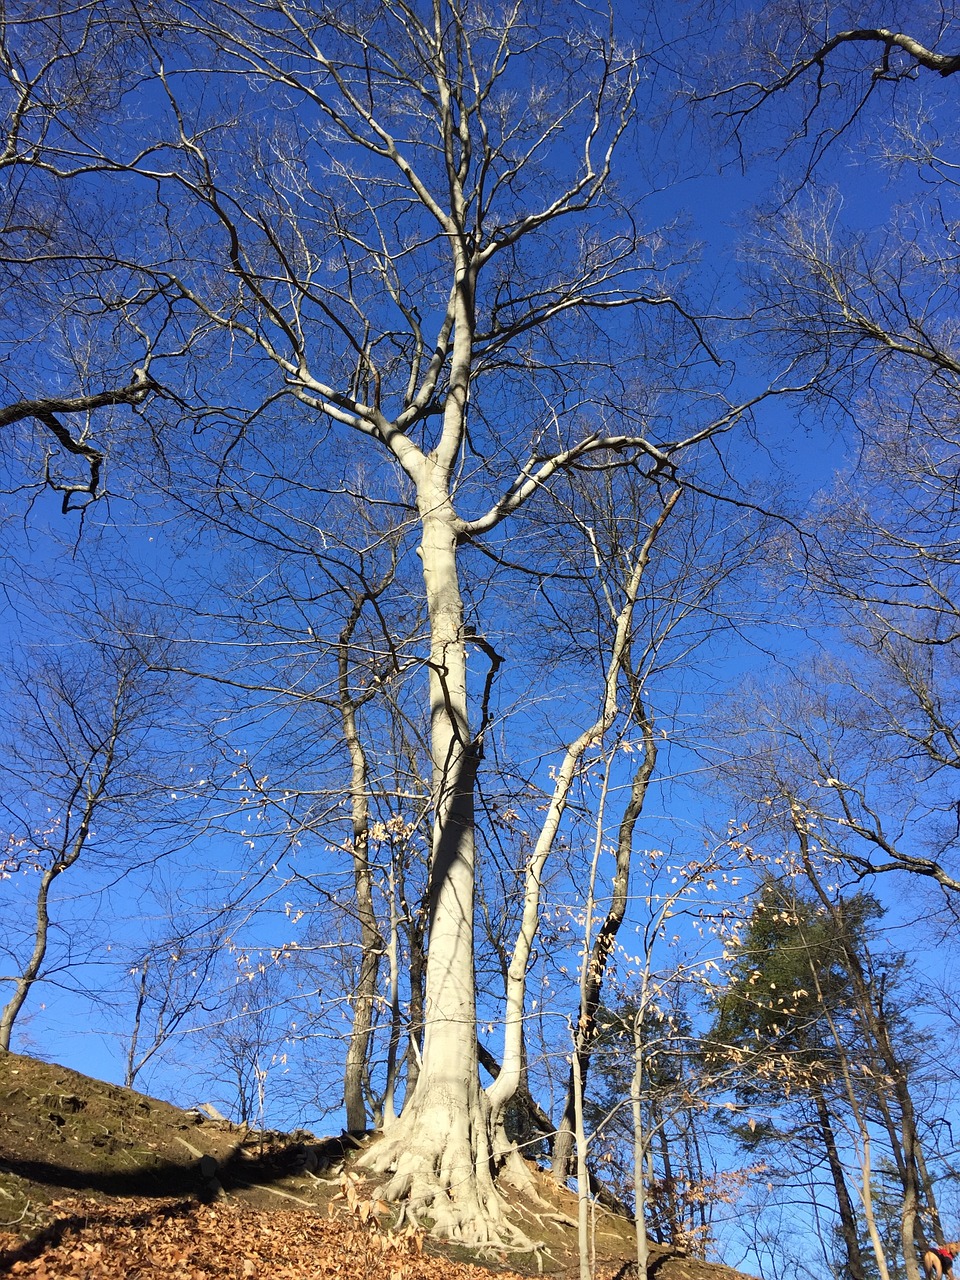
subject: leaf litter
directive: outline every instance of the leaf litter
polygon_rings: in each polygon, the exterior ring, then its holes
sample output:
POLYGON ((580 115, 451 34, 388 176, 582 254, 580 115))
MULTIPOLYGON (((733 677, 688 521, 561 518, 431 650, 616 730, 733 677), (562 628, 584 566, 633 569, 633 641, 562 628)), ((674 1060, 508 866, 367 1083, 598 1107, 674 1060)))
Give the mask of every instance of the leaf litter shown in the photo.
POLYGON ((190 1201, 160 1203, 144 1198, 125 1198, 121 1204, 105 1204, 77 1197, 53 1202, 54 1221, 28 1241, 8 1232, 0 1232, 0 1271, 34 1280, 137 1280, 141 1277, 177 1280, 433 1280, 489 1280, 490 1270, 425 1253, 422 1231, 379 1231, 374 1225, 340 1221, 309 1212, 281 1209, 268 1211, 227 1203, 205 1205, 190 1201))

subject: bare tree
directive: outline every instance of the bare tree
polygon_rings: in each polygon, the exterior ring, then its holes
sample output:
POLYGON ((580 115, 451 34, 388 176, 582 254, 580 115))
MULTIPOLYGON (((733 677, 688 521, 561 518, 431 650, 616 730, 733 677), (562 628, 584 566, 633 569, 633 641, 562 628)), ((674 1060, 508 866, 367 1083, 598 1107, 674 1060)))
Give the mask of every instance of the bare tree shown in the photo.
POLYGON ((112 644, 105 641, 83 645, 78 656, 33 658, 20 672, 11 698, 2 759, 6 847, 2 866, 9 893, 26 887, 32 921, 23 925, 24 948, 17 950, 12 910, 5 951, 15 971, 3 979, 13 988, 0 1014, 0 1049, 9 1050, 14 1024, 34 986, 69 961, 58 955, 55 967, 50 965, 53 896, 60 878, 94 847, 115 862, 136 831, 143 833, 155 825, 149 810, 165 780, 154 772, 155 741, 169 705, 166 680, 147 671, 135 649, 119 638, 112 644))
MULTIPOLYGON (((861 894, 848 902, 837 887, 882 872, 899 871, 932 878, 952 894, 951 878, 938 861, 910 851, 926 817, 922 778, 904 779, 904 749, 871 725, 871 710, 850 689, 830 683, 827 664, 815 668, 812 688, 797 681, 766 702, 779 707, 777 720, 743 738, 746 751, 727 771, 738 776, 740 795, 750 798, 750 843, 782 851, 784 838, 797 849, 784 899, 789 904, 805 879, 815 895, 806 908, 767 915, 796 930, 813 909, 817 931, 829 928, 842 979, 844 1012, 829 998, 830 965, 801 955, 812 980, 803 997, 760 993, 759 1016, 803 1035, 821 1066, 829 1064, 815 1026, 823 1017, 837 1063, 832 1082, 811 1076, 798 1093, 815 1101, 817 1124, 836 1190, 850 1266, 862 1268, 845 1180, 845 1172, 830 1094, 838 1090, 853 1145, 859 1150, 858 1188, 879 1267, 885 1247, 872 1197, 871 1149, 882 1144, 897 1183, 897 1248, 904 1258, 908 1274, 919 1275, 919 1257, 926 1247, 927 1232, 940 1233, 937 1199, 924 1154, 921 1124, 933 1121, 931 1111, 915 1102, 918 1079, 913 1053, 904 1046, 919 1032, 907 1028, 893 992, 899 960, 877 965, 870 954, 868 916, 859 921, 857 912, 872 901, 861 894), (883 861, 872 855, 883 849, 883 861)), ((790 966, 784 965, 776 985, 790 987, 790 966)), ((752 984, 762 975, 763 950, 759 949, 752 984)), ((757 722, 758 701, 747 714, 757 722)))
MULTIPOLYGON (((529 1241, 510 1225, 494 1181, 490 1105, 478 1080, 475 968, 476 795, 498 658, 481 605, 466 588, 477 555, 503 558, 506 525, 565 472, 633 463, 637 483, 670 482, 699 444, 733 427, 746 411, 700 375, 717 367, 698 328, 656 267, 658 236, 643 233, 612 180, 615 160, 637 124, 642 58, 615 38, 606 19, 574 28, 546 6, 463 7, 443 1, 317 11, 289 0, 269 8, 239 0, 198 9, 174 3, 163 19, 136 6, 122 12, 137 71, 117 92, 125 117, 144 121, 135 139, 105 111, 76 123, 54 110, 44 138, 56 179, 113 191, 152 247, 148 255, 126 241, 128 281, 118 309, 137 333, 171 335, 163 353, 152 340, 150 376, 160 380, 187 352, 197 379, 183 374, 178 404, 192 404, 208 429, 176 449, 174 436, 165 443, 171 490, 224 527, 258 524, 276 547, 296 536, 324 543, 304 494, 352 487, 365 464, 364 498, 384 492, 409 543, 416 536, 429 636, 418 665, 431 757, 432 838, 422 1061, 398 1122, 368 1156, 370 1167, 390 1175, 382 1191, 447 1231, 477 1241, 529 1241), (671 409, 652 413, 654 384, 670 379, 671 409), (346 455, 336 469, 327 439, 346 455)), ((513 1071, 497 1091, 498 1110, 506 1103, 513 1071)))
POLYGON ((748 154, 761 120, 781 141, 785 183, 749 238, 749 273, 763 343, 817 374, 807 406, 855 428, 855 453, 813 506, 787 551, 787 570, 803 590, 804 614, 836 656, 819 665, 814 686, 796 698, 797 734, 778 712, 785 774, 804 779, 798 794, 831 832, 849 867, 862 877, 880 870, 910 870, 953 896, 958 886, 955 845, 946 816, 955 752, 958 533, 956 468, 960 351, 955 311, 957 192, 952 118, 955 113, 958 57, 946 13, 936 5, 920 5, 883 28, 864 25, 853 6, 777 5, 733 28, 750 73, 730 75, 729 61, 706 96, 748 154), (890 180, 874 226, 845 227, 844 197, 851 161, 890 180))
POLYGON ((136 995, 127 1048, 124 1081, 126 1087, 133 1088, 139 1076, 170 1044, 174 1038, 194 1029, 198 1019, 210 1018, 222 1002, 222 990, 217 971, 219 955, 227 949, 229 934, 226 925, 220 922, 210 931, 199 926, 185 927, 183 905, 180 901, 176 918, 169 923, 174 926, 166 936, 153 942, 135 956, 128 973, 135 983, 136 995))
MULTIPOLYGON (((682 741, 683 733, 658 707, 660 686, 723 626, 724 592, 735 593, 739 574, 761 557, 765 523, 743 513, 726 521, 693 493, 682 496, 679 486, 664 496, 662 507, 642 516, 630 494, 605 476, 567 517, 589 545, 597 580, 593 587, 605 608, 610 633, 603 642, 609 655, 602 717, 574 742, 557 774, 553 804, 566 786, 574 749, 591 748, 585 758, 604 778, 599 801, 579 800, 589 811, 591 858, 585 945, 580 967, 580 999, 576 1017, 575 1053, 581 1089, 586 1089, 604 984, 620 930, 635 897, 633 868, 641 855, 642 817, 649 789, 657 782, 658 743, 682 741), (614 865, 608 881, 597 874, 600 849, 613 853, 614 865)), ((563 1183, 570 1169, 576 1100, 572 1068, 553 1150, 553 1174, 563 1183)))

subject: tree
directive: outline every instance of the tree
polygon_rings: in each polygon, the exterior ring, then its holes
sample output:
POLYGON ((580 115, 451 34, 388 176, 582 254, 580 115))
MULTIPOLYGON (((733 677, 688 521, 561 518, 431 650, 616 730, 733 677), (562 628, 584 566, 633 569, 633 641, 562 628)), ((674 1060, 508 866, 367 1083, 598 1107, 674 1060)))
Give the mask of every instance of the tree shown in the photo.
POLYGON ((705 1251, 710 1180, 705 1176, 699 1141, 703 1115, 719 1085, 699 1035, 695 1035, 689 1013, 689 984, 700 986, 717 961, 705 958, 700 965, 682 959, 672 971, 655 968, 656 955, 665 942, 669 921, 687 912, 713 933, 731 909, 711 901, 718 888, 716 881, 729 850, 724 844, 701 859, 680 865, 660 865, 651 858, 646 914, 642 928, 638 928, 638 955, 632 956, 626 1000, 613 1016, 608 1015, 606 1033, 614 1035, 605 1069, 608 1087, 614 1083, 614 1096, 603 1123, 613 1120, 627 1097, 630 1103, 631 1176, 636 1226, 638 1278, 646 1280, 649 1264, 647 1216, 659 1217, 658 1238, 666 1236, 675 1247, 705 1251), (654 1175, 658 1147, 662 1177, 654 1175), (697 1207, 700 1211, 700 1223, 693 1224, 697 1207), (629 1079, 622 1080, 629 1062, 629 1079), (670 886, 657 884, 668 877, 670 886))
MULTIPOLYGON (((867 946, 859 947, 846 915, 844 902, 832 899, 824 887, 823 878, 814 863, 810 834, 798 806, 792 808, 792 821, 806 875, 819 904, 834 924, 856 999, 856 1015, 876 1066, 872 1073, 884 1081, 876 1093, 877 1104, 887 1130, 902 1189, 899 1240, 909 1280, 919 1280, 919 1260, 926 1248, 921 1215, 924 1208, 935 1225, 939 1219, 932 1196, 932 1185, 923 1177, 917 1112, 910 1084, 911 1065, 895 1041, 895 1029, 900 1017, 888 998, 886 975, 877 975, 867 946), (896 1101, 900 1116, 895 1117, 886 1102, 888 1088, 896 1101), (924 1206, 922 1195, 925 1186, 931 1198, 928 1206, 924 1206)), ((872 1238, 877 1233, 874 1221, 869 1220, 872 1238)), ((880 1266, 880 1249, 874 1246, 880 1266)), ((848 1072, 847 1091, 852 1095, 848 1072)))
POLYGON ((122 851, 157 825, 147 814, 167 780, 155 771, 158 757, 170 756, 161 743, 161 732, 170 697, 169 680, 146 669, 136 649, 118 635, 112 642, 104 640, 77 645, 79 652, 66 655, 31 655, 20 670, 10 695, 0 767, 4 779, 2 808, 7 832, 1 873, 11 894, 29 899, 30 922, 15 928, 12 909, 4 949, 14 971, 2 979, 13 988, 0 1013, 0 1050, 9 1051, 13 1027, 34 986, 70 965, 71 938, 64 958, 58 951, 55 965, 50 962, 51 934, 58 926, 50 911, 58 882, 88 851, 91 844, 122 873, 122 851), (30 887, 26 895, 15 894, 21 885, 30 887))
POLYGON ((129 1035, 123 1084, 128 1088, 134 1088, 138 1077, 175 1037, 195 1030, 198 1011, 211 1015, 222 999, 221 982, 216 983, 218 958, 230 946, 227 925, 218 921, 211 930, 185 921, 182 899, 170 919, 171 930, 135 955, 128 975, 134 980, 137 993, 129 1035))
POLYGON ((905 9, 911 30, 860 25, 861 10, 840 0, 826 8, 808 3, 769 10, 762 15, 740 11, 730 26, 732 44, 720 50, 714 68, 722 68, 722 77, 708 90, 701 87, 699 95, 716 106, 720 116, 741 136, 764 110, 775 113, 780 107, 790 129, 787 145, 802 154, 802 177, 809 178, 834 148, 849 142, 870 117, 871 109, 889 112, 892 101, 900 105, 920 77, 948 78, 960 70, 960 55, 949 44, 949 30, 942 8, 924 4, 905 9), (728 75, 730 65, 738 67, 738 79, 728 75))
MULTIPOLYGON (((640 878, 641 893, 634 889, 635 866, 644 854, 639 846, 646 795, 657 777, 658 745, 668 733, 677 742, 683 738, 665 715, 670 731, 658 722, 658 691, 678 663, 685 664, 709 636, 723 629, 721 601, 746 567, 756 563, 763 538, 763 522, 748 517, 714 523, 714 511, 678 488, 670 492, 655 519, 647 515, 635 496, 607 476, 583 493, 580 509, 570 504, 569 522, 580 527, 592 551, 598 581, 594 588, 612 634, 601 642, 609 656, 602 716, 572 742, 557 773, 550 805, 566 803, 580 753, 589 762, 594 751, 599 756, 592 766, 603 781, 597 799, 579 801, 589 807, 585 837, 593 853, 585 888, 585 941, 580 963, 580 999, 576 1017, 575 1051, 578 1061, 570 1067, 563 1110, 553 1148, 553 1175, 564 1182, 571 1168, 576 1104, 575 1065, 581 1090, 586 1090, 605 978, 627 912, 644 915, 637 901, 653 871, 640 878), (604 853, 612 853, 614 865, 608 889, 598 871, 604 853)), ((551 825, 541 827, 541 846, 551 825)))
MULTIPOLYGON (((875 899, 862 893, 846 896, 828 892, 812 835, 795 807, 791 834, 800 844, 795 860, 785 859, 788 874, 765 884, 746 928, 732 948, 733 964, 726 983, 720 990, 714 1031, 718 1045, 728 1045, 741 1076, 735 1088, 740 1109, 748 1112, 750 1124, 730 1123, 748 1149, 777 1151, 785 1142, 827 1168, 835 1195, 846 1266, 853 1274, 871 1274, 861 1240, 862 1225, 869 1235, 875 1267, 883 1275, 889 1274, 888 1249, 902 1254, 908 1275, 918 1272, 918 1256, 926 1247, 926 1231, 940 1232, 936 1198, 921 1147, 920 1117, 931 1120, 930 1108, 915 1101, 923 1085, 915 1060, 924 1038, 901 1007, 902 956, 875 952, 871 925, 882 913, 875 899), (898 1189, 895 1240, 886 1239, 874 1199, 875 1151, 883 1142, 898 1189), (760 1120, 757 1107, 769 1107, 773 1115, 760 1120), (852 1199, 851 1186, 856 1184, 860 1206, 852 1199)), ((828 853, 825 868, 837 866, 828 853)))
MULTIPOLYGON (((700 332, 654 268, 656 237, 643 234, 611 181, 614 161, 636 123, 642 59, 602 26, 570 30, 563 15, 505 6, 493 23, 485 12, 443 2, 320 13, 285 1, 267 11, 255 3, 214 4, 204 13, 176 4, 162 21, 138 8, 129 12, 127 66, 99 116, 75 123, 56 109, 46 127, 47 173, 83 192, 111 190, 122 207, 135 211, 150 254, 129 246, 123 288, 109 301, 146 340, 158 379, 187 359, 207 370, 203 416, 210 429, 178 453, 174 436, 158 428, 175 489, 223 524, 257 526, 280 542, 305 516, 295 508, 302 489, 348 484, 352 459, 367 461, 409 531, 417 530, 429 631, 425 699, 430 725, 433 827, 422 1064, 397 1124, 370 1155, 371 1166, 392 1173, 382 1193, 429 1215, 439 1228, 477 1240, 514 1239, 491 1175, 490 1109, 478 1081, 474 960, 475 794, 487 724, 473 697, 468 648, 496 669, 482 619, 465 615, 463 573, 482 545, 498 557, 503 527, 561 473, 630 461, 646 484, 671 478, 697 444, 733 426, 745 410, 697 381, 706 352, 700 332), (302 440, 313 450, 332 426, 347 449, 347 471, 304 476, 302 440), (644 359, 642 331, 664 318, 670 341, 644 359), (669 368, 671 405, 660 426, 654 406, 669 368), (141 139, 114 128, 118 113, 144 122, 141 139), (235 395, 235 366, 249 371, 235 395)), ((189 379, 177 401, 190 403, 189 379)))
MULTIPOLYGON (((742 1106, 766 1098, 775 1105, 786 1094, 812 1101, 813 1115, 792 1126, 794 1134, 812 1129, 827 1164, 835 1195, 846 1268, 853 1277, 863 1280, 867 1273, 860 1242, 859 1223, 839 1146, 831 1098, 835 1082, 841 1071, 837 1056, 853 1037, 849 1020, 854 999, 843 947, 834 919, 817 912, 815 905, 799 896, 793 883, 770 881, 762 888, 734 959, 727 985, 719 995, 714 1034, 718 1043, 735 1046, 735 1059, 742 1074, 737 1090, 742 1106)), ((843 927, 859 936, 878 907, 863 895, 847 905, 843 927)), ((761 1125, 753 1117, 750 1128, 738 1127, 744 1142, 753 1150, 772 1134, 769 1126, 761 1125)))
POLYGON ((953 743, 957 584, 956 455, 959 362, 955 313, 957 193, 953 155, 958 56, 940 8, 924 5, 891 14, 888 27, 863 26, 854 6, 776 8, 735 28, 750 73, 726 77, 703 96, 745 149, 774 128, 784 148, 784 183, 759 216, 750 239, 747 278, 764 347, 812 372, 807 408, 856 431, 857 453, 818 498, 788 550, 789 569, 806 589, 805 616, 818 631, 825 620, 834 628, 817 679, 833 693, 817 732, 808 720, 798 741, 811 754, 804 771, 820 790, 802 796, 832 826, 849 866, 862 877, 879 870, 911 872, 941 886, 949 901, 959 884, 946 812, 956 755, 953 743), (871 217, 854 222, 845 218, 846 193, 880 174, 888 180, 871 217), (844 723, 847 749, 838 754, 828 720, 844 723), (879 787, 893 789, 903 783, 896 806, 878 797, 879 787))

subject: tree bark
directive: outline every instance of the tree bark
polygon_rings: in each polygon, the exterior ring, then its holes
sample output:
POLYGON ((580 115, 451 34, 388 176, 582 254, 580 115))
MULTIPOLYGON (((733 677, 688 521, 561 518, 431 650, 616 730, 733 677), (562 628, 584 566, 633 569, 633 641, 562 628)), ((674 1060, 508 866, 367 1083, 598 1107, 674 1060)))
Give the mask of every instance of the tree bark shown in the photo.
POLYGON ((637 1280, 648 1280, 649 1248, 646 1223, 646 1216, 648 1191, 645 1167, 646 1158, 649 1148, 649 1140, 644 1130, 642 1105, 643 1059, 644 1045, 640 1013, 634 1017, 633 1030, 634 1068, 631 1079, 631 1102, 633 1133, 633 1165, 635 1206, 634 1210, 637 1271, 637 1280))
MULTIPOLYGON (((539 923, 542 877, 547 860, 552 851, 574 782, 588 747, 601 741, 614 723, 618 713, 618 688, 630 651, 635 609, 643 578, 654 544, 682 493, 681 485, 676 485, 671 491, 641 545, 624 592, 624 601, 615 619, 615 626, 605 678, 602 705, 597 719, 569 743, 559 768, 550 802, 524 876, 524 898, 521 923, 507 972, 503 1064, 495 1083, 488 1089, 496 1147, 508 1145, 502 1131, 502 1118, 509 1103, 521 1086, 524 1060, 523 1031, 527 969, 539 923)), ((572 1116, 568 1097, 567 1114, 572 1116)), ((634 703, 639 691, 634 690, 634 703)))
POLYGON ((34 983, 38 978, 46 952, 49 927, 48 899, 51 885, 63 868, 58 862, 42 873, 36 900, 34 946, 30 958, 15 981, 13 993, 0 1012, 0 1051, 9 1052, 13 1026, 34 983))
POLYGON ((900 1111, 899 1144, 894 1140, 894 1151, 903 1190, 900 1215, 901 1243, 907 1280, 921 1280, 921 1266, 916 1252, 920 1205, 920 1190, 917 1155, 918 1143, 916 1117, 905 1068, 892 1041, 880 991, 865 968, 860 954, 849 944, 842 911, 825 892, 811 860, 809 832, 795 805, 793 815, 794 827, 799 839, 806 875, 825 909, 840 920, 837 935, 843 947, 845 964, 852 980, 858 1003, 858 1015, 892 1085, 900 1111))
POLYGON ((474 794, 479 749, 470 729, 463 606, 457 566, 458 522, 448 495, 446 470, 433 455, 425 460, 417 498, 422 522, 421 556, 430 628, 429 686, 434 823, 430 873, 428 933, 429 961, 426 971, 423 1053, 416 1084, 406 1097, 398 1122, 370 1154, 369 1167, 393 1174, 380 1192, 386 1199, 404 1201, 402 1216, 428 1213, 437 1229, 450 1236, 482 1244, 510 1238, 526 1244, 526 1238, 508 1223, 493 1177, 488 1104, 479 1082, 474 961, 474 901, 475 883, 474 794))
MULTIPOLYGON (((922 1146, 918 1140, 916 1144, 917 1168, 925 1206, 934 1240, 940 1245, 946 1242, 944 1236, 934 1182, 928 1170, 922 1146)), ((922 1231, 922 1220, 918 1237, 918 1252, 922 1255, 929 1248, 929 1243, 922 1231)))

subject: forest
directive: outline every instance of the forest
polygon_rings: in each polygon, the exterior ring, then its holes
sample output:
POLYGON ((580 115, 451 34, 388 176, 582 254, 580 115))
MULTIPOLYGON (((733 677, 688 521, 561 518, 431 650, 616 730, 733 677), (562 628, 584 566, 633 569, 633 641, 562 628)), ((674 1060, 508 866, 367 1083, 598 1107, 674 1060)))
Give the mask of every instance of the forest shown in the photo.
POLYGON ((640 1272, 647 1239, 783 1279, 921 1280, 923 1252, 960 1235, 960 1003, 951 983, 960 906, 960 96, 960 17, 950 4, 893 0, 868 12, 844 0, 340 0, 9 0, 0 19, 0 466, 3 573, 0 684, 0 1046, 189 1104, 204 1099, 249 1126, 379 1132, 364 1158, 383 1200, 440 1235, 510 1250, 530 1247, 510 1200, 532 1190, 531 1161, 578 1191, 583 1232, 594 1201, 636 1214, 640 1272))

